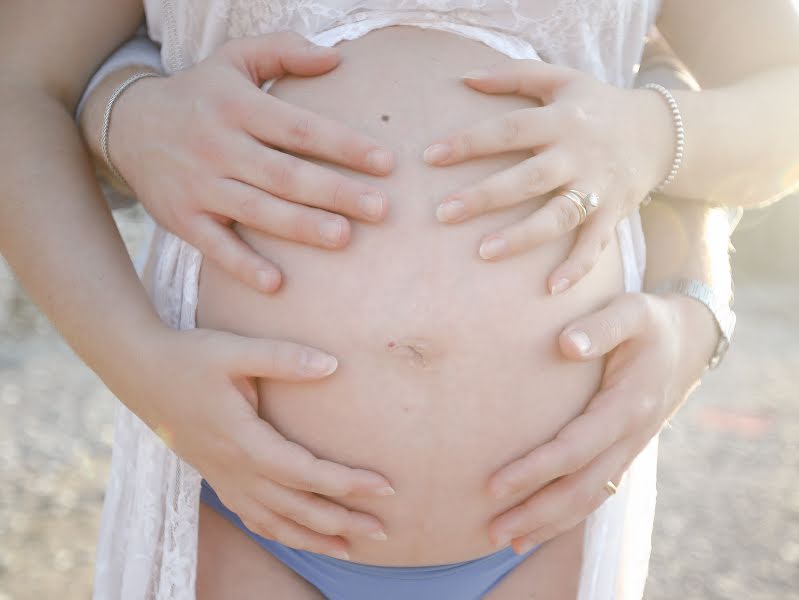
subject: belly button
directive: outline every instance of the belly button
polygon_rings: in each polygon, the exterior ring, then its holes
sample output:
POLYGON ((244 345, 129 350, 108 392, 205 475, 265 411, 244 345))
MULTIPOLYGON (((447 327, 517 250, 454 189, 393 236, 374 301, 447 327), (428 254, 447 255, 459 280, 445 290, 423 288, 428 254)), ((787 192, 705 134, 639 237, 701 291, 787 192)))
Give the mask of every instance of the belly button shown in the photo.
POLYGON ((413 338, 415 339, 401 339, 397 341, 392 340, 387 343, 387 350, 399 358, 404 358, 413 366, 424 368, 429 367, 432 357, 432 346, 429 341, 413 338))

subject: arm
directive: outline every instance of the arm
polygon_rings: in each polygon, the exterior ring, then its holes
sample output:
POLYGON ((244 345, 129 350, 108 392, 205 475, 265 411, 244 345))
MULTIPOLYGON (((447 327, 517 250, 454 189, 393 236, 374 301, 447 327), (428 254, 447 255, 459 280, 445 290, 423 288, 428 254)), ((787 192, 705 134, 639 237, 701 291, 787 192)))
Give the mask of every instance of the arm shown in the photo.
MULTIPOLYGON (((75 112, 75 119, 78 123, 82 122, 88 100, 94 96, 95 90, 107 80, 110 74, 117 72, 121 72, 128 76, 142 72, 164 73, 159 46, 148 37, 146 28, 143 24, 134 36, 107 58, 100 68, 95 72, 82 94, 75 112)), ((120 180, 112 175, 108 169, 108 165, 96 155, 92 155, 95 170, 98 176, 102 178, 103 182, 114 188, 115 193, 109 194, 108 200, 118 200, 122 198, 130 203, 135 201, 132 191, 120 180)), ((112 208, 117 207, 112 203, 112 208)))
MULTIPOLYGON (((652 90, 630 90, 603 83, 587 73, 534 60, 507 60, 484 70, 463 75, 465 85, 487 94, 518 94, 542 101, 543 106, 514 111, 467 127, 436 141, 428 150, 429 163, 444 166, 503 151, 530 150, 533 156, 510 168, 443 198, 439 213, 443 222, 456 224, 490 210, 510 206, 538 195, 555 194, 530 216, 484 238, 479 255, 486 260, 497 260, 522 252, 579 228, 575 244, 568 258, 550 274, 548 285, 551 293, 563 293, 591 269, 614 232, 616 224, 664 181, 675 159, 675 123, 665 99, 652 90)), ((697 81, 710 89, 699 92, 677 90, 674 94, 685 124, 686 146, 676 178, 666 189, 669 195, 717 204, 752 205, 783 196, 799 182, 795 166, 799 161, 799 105, 795 100, 799 87, 799 15, 790 0, 769 2, 665 0, 661 22, 664 33, 676 53, 690 68, 697 67, 697 81)))
POLYGON ((79 125, 99 171, 108 171, 101 143, 104 119, 110 99, 115 97, 106 144, 111 160, 154 221, 200 250, 204 256, 238 279, 264 293, 278 290, 282 276, 275 264, 252 250, 228 225, 237 222, 268 234, 327 249, 338 249, 349 243, 350 229, 346 215, 368 222, 380 222, 388 209, 385 195, 375 186, 303 159, 310 156, 374 175, 386 175, 391 169, 392 155, 365 136, 263 93, 259 88, 265 81, 288 74, 310 76, 325 74, 338 65, 338 51, 317 46, 293 31, 243 40, 229 41, 201 63, 169 77, 138 80, 116 97, 115 92, 132 74, 153 70, 153 48, 138 57, 121 57, 117 69, 105 69, 85 97, 79 125), (269 60, 278 52, 283 55, 279 61, 269 60))
MULTIPOLYGON (((660 297, 644 294, 625 294, 611 302, 608 306, 567 326, 559 339, 564 355, 575 360, 608 356, 601 388, 582 414, 570 423, 552 440, 494 474, 488 487, 497 497, 525 491, 523 502, 497 518, 491 525, 490 536, 500 545, 513 538, 514 548, 520 553, 574 527, 609 497, 604 482, 618 484, 631 462, 682 404, 704 370, 720 333, 709 311, 693 299, 676 294, 660 297)), ((723 297, 731 294, 728 254, 730 223, 725 210, 691 202, 658 197, 640 212, 646 235, 648 260, 644 289, 671 278, 692 278, 711 284, 723 297)), ((675 73, 671 59, 651 61, 663 65, 648 71, 645 63, 639 75, 639 86, 651 80, 672 87, 683 87, 691 79, 675 73)), ((671 56, 660 49, 660 59, 671 56)))
POLYGON ((791 191, 799 182, 794 166, 799 162, 799 104, 795 101, 799 92, 799 12, 792 0, 774 0, 764 3, 741 0, 665 0, 657 26, 675 53, 685 64, 705 91, 699 94, 686 91, 674 92, 685 122, 687 142, 683 167, 668 191, 671 195, 725 204, 752 205, 778 198, 791 191))
MULTIPOLYGON (((376 473, 319 460, 302 447, 289 442, 256 415, 254 377, 267 377, 290 381, 312 381, 328 376, 336 369, 335 359, 318 350, 281 341, 251 339, 209 330, 173 331, 161 324, 136 275, 97 184, 72 116, 81 91, 99 62, 134 31, 142 16, 139 0, 109 3, 105 0, 82 0, 78 2, 19 2, 0 3, 0 132, 0 250, 32 297, 74 349, 120 399, 150 427, 169 431, 171 448, 200 471, 228 500, 255 531, 290 544, 340 556, 346 552, 346 536, 374 534, 383 527, 374 517, 346 509, 322 496, 345 496, 352 493, 386 495, 391 485, 376 473), (33 44, 27 32, 38 31, 33 44), (259 483, 267 480, 272 483, 267 490, 259 483)), ((262 60, 285 58, 278 53, 266 53, 262 60)))
POLYGON ((114 363, 128 359, 143 351, 141 344, 147 333, 161 327, 133 270, 127 252, 103 200, 71 116, 81 90, 104 55, 132 33, 142 17, 140 3, 131 0, 112 4, 96 0, 68 5, 53 3, 47 19, 39 19, 41 7, 21 2, 5 2, 0 10, 0 54, 5 57, 0 72, 0 170, 3 191, 0 203, 0 250, 37 304, 87 364, 105 376, 110 387, 117 389, 114 363), (110 357, 104 339, 125 339, 128 343, 118 349, 122 357, 110 357), (32 45, 27 38, 35 23, 37 38, 49 42, 32 45), (83 30, 82 40, 92 39, 92 45, 76 43, 72 31, 83 30))

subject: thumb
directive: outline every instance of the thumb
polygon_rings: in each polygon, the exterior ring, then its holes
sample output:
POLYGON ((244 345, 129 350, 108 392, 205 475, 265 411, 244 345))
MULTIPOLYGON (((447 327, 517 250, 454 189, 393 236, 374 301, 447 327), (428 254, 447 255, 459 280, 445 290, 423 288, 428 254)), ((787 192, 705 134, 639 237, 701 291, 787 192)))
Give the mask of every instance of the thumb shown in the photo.
POLYGON ((564 356, 574 360, 584 360, 603 356, 641 331, 649 321, 650 309, 650 300, 645 294, 627 293, 616 297, 604 308, 569 324, 559 336, 559 344, 564 356))
POLYGON ((329 71, 339 63, 338 50, 317 45, 298 33, 291 31, 286 31, 259 36, 232 40, 223 46, 223 54, 246 71, 256 84, 260 86, 263 82, 289 74, 304 76, 320 75, 329 71))
POLYGON ((316 348, 286 341, 278 340, 253 338, 220 332, 215 332, 214 345, 221 362, 234 374, 249 377, 258 377, 297 382, 318 380, 328 377, 337 369, 337 362, 334 357, 316 348))

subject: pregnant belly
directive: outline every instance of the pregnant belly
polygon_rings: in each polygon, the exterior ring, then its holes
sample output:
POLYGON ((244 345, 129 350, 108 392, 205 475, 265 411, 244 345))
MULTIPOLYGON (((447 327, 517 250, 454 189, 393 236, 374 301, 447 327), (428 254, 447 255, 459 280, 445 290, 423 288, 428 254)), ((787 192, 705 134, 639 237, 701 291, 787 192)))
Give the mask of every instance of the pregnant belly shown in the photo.
POLYGON ((390 541, 352 540, 351 555, 355 561, 389 565, 436 564, 470 559, 494 551, 486 534, 490 519, 521 500, 517 497, 498 502, 486 492, 487 478, 498 468, 548 440, 583 409, 599 384, 603 362, 569 363, 558 354, 557 336, 567 322, 600 306, 623 289, 618 244, 611 243, 590 275, 566 293, 552 298, 546 292, 546 276, 565 258, 574 241, 571 235, 510 259, 487 264, 476 253, 482 236, 521 219, 545 201, 541 198, 458 225, 442 225, 435 220, 435 208, 445 195, 520 161, 526 155, 510 153, 446 168, 428 167, 421 158, 424 149, 436 137, 486 117, 532 105, 530 99, 484 95, 467 88, 457 77, 471 68, 488 66, 505 58, 485 45, 449 33, 394 26, 339 45, 344 60, 333 72, 316 78, 282 78, 269 93, 335 119, 376 138, 397 153, 396 168, 390 177, 373 179, 387 193, 390 214, 381 225, 353 223, 351 244, 341 251, 314 249, 240 228, 239 232, 256 250, 277 263, 286 275, 281 292, 264 296, 236 282, 208 262, 202 266, 198 324, 250 335, 291 340, 320 347, 339 358, 337 373, 314 385, 260 381, 260 414, 286 436, 324 458, 377 471, 389 479, 398 493, 391 498, 346 498, 343 504, 375 515, 384 522, 390 541))

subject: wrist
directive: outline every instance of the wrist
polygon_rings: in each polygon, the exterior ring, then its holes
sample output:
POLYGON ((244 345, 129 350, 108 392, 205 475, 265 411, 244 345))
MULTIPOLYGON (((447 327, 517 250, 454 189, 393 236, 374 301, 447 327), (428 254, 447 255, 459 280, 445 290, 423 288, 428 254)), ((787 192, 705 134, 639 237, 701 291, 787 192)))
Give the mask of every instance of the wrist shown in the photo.
POLYGON ((637 132, 639 135, 638 156, 646 161, 646 165, 641 169, 641 176, 647 190, 653 190, 659 186, 671 172, 675 156, 675 123, 669 106, 665 99, 657 91, 646 89, 637 89, 630 91, 636 96, 638 120, 637 132))
POLYGON ((153 319, 135 320, 127 320, 115 337, 117 341, 112 352, 106 348, 102 359, 94 369, 113 394, 134 413, 149 424, 153 418, 153 407, 147 405, 148 395, 136 392, 142 382, 153 380, 160 366, 168 363, 168 356, 163 352, 172 346, 172 342, 179 332, 167 326, 157 316, 153 319))
POLYGON ((729 347, 731 338, 735 327, 736 316, 731 308, 728 300, 709 286, 697 280, 687 279, 678 279, 665 282, 656 289, 655 293, 666 294, 676 294, 691 300, 705 308, 707 312, 712 318, 718 334, 715 346, 708 363, 709 368, 715 368, 720 363, 729 347))
POLYGON ((681 354, 687 365, 695 365, 697 369, 697 377, 706 370, 715 353, 721 337, 721 333, 715 318, 706 306, 692 298, 682 294, 673 292, 659 295, 667 303, 673 315, 675 328, 679 334, 681 354))
MULTIPOLYGON (((148 66, 127 66, 111 72, 96 85, 87 99, 79 121, 81 133, 98 170, 105 174, 110 175, 103 152, 101 141, 105 114, 108 104, 116 90, 128 79, 135 74, 145 72, 158 73, 148 66)), ((129 143, 130 136, 129 131, 136 131, 136 122, 140 124, 144 109, 140 104, 142 98, 133 98, 135 88, 153 83, 158 78, 149 77, 137 81, 123 92, 114 103, 113 112, 113 127, 109 127, 109 136, 108 145, 115 167, 120 170, 120 165, 125 159, 124 153, 119 151, 129 143)))

